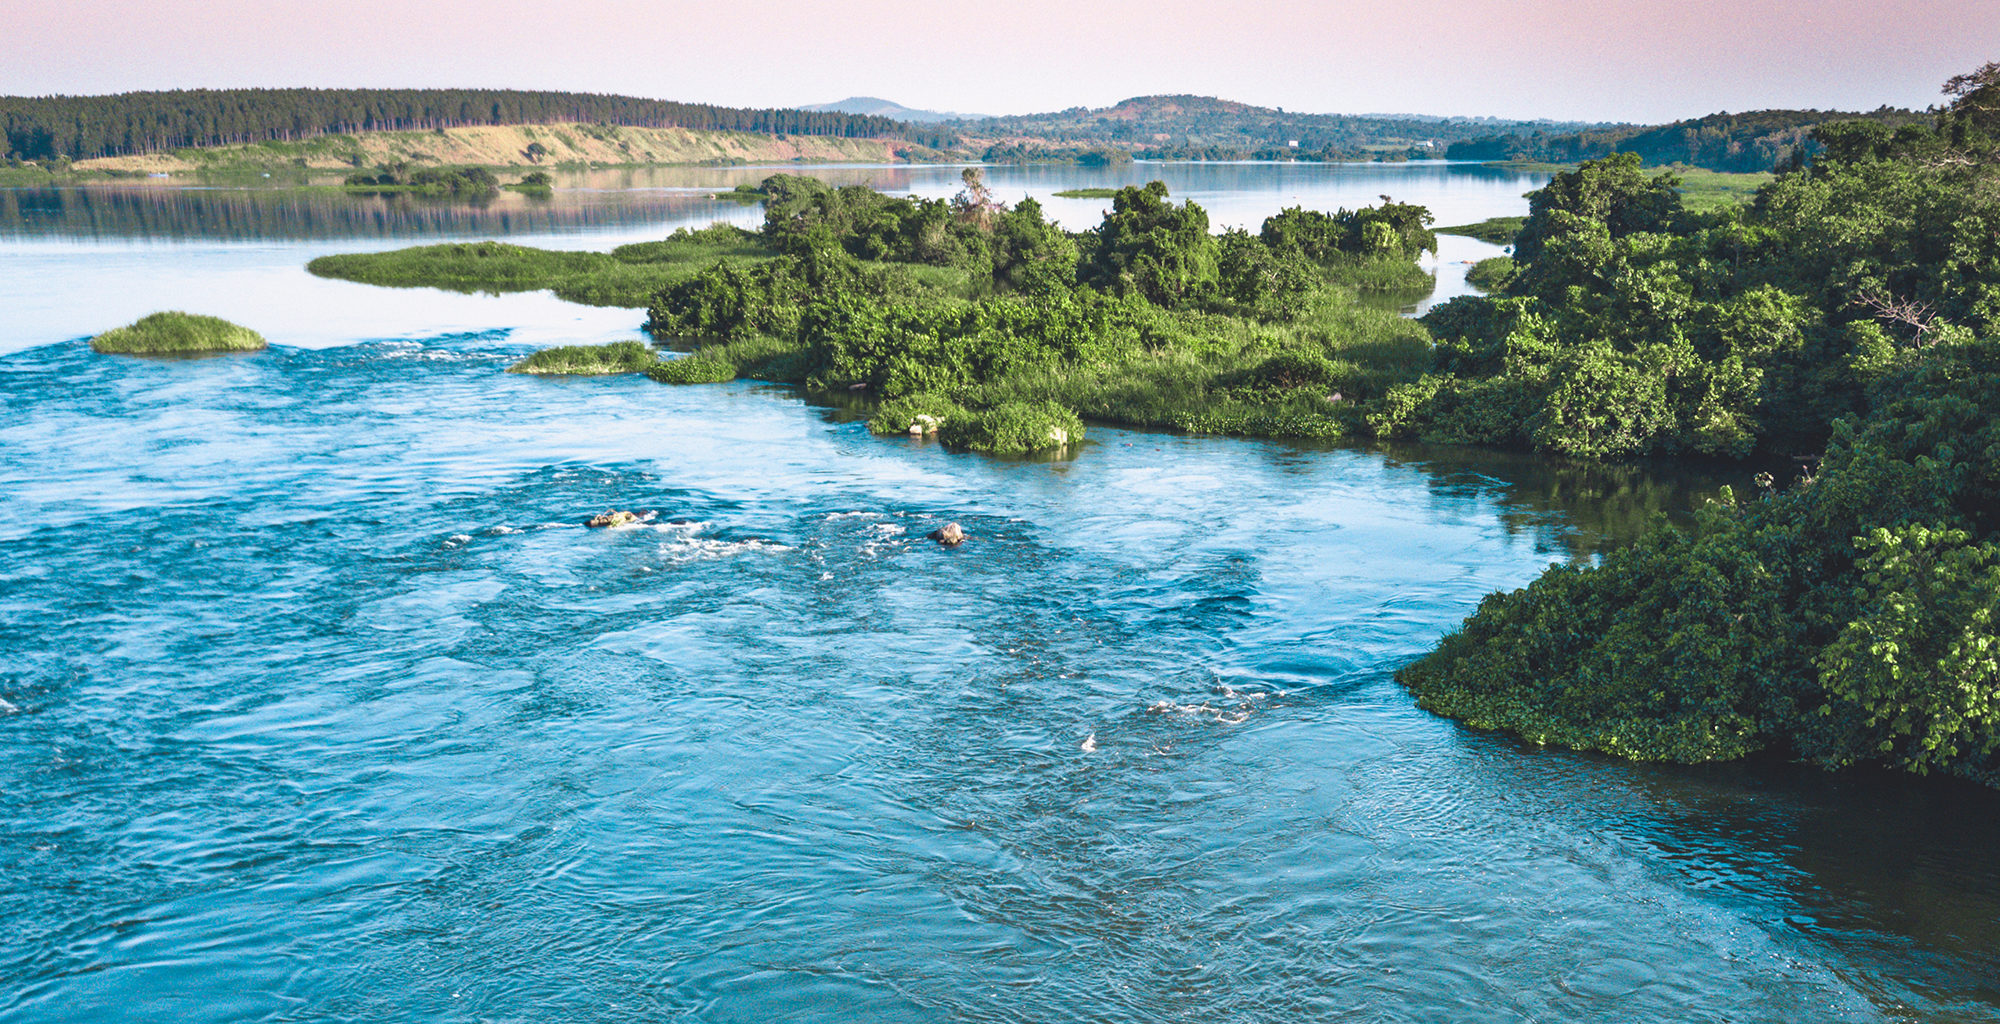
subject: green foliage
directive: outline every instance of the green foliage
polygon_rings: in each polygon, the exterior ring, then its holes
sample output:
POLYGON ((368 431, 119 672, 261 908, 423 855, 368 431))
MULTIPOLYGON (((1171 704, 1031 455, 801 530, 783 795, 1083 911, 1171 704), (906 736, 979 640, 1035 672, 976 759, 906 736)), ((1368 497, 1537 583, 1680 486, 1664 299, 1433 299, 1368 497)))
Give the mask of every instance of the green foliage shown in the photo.
POLYGON ((1646 759, 1711 760, 1775 746, 1830 766, 1877 760, 1917 772, 1946 771, 2000 785, 2000 531, 2000 339, 1942 343, 1879 382, 1870 414, 1841 422, 1819 472, 1785 492, 1742 506, 1727 501, 1706 511, 1691 531, 1662 528, 1594 568, 1555 567, 1526 589, 1488 598, 1461 630, 1399 676, 1429 709, 1530 739, 1646 759))
POLYGON ((901 435, 936 431, 946 423, 962 419, 968 415, 964 408, 947 397, 929 392, 896 397, 882 402, 866 424, 871 432, 880 435, 901 435))
POLYGON ((638 341, 624 341, 596 346, 559 346, 537 351, 509 367, 509 372, 546 375, 602 375, 644 372, 658 362, 657 354, 648 346, 638 341))
POLYGON ((344 184, 351 189, 369 191, 405 191, 428 196, 481 197, 494 195, 500 187, 497 178, 488 170, 477 167, 412 169, 406 161, 379 166, 373 175, 365 172, 348 175, 344 184))
POLYGON ((933 142, 943 141, 935 130, 914 129, 887 118, 825 111, 732 108, 611 95, 509 90, 416 89, 198 89, 96 96, 0 97, 0 155, 39 160, 67 157, 73 159, 329 136, 358 131, 423 131, 463 125, 521 125, 569 122, 862 138, 899 136, 933 142))
POLYGON ((1122 295, 1135 295, 1165 308, 1190 307, 1214 287, 1217 280, 1217 241, 1209 234, 1207 213, 1190 201, 1177 206, 1168 202, 1168 188, 1156 180, 1144 186, 1121 187, 1095 236, 1088 262, 1078 269, 1085 281, 1122 295))
POLYGON ((174 311, 152 313, 130 325, 104 332, 91 339, 91 349, 100 353, 144 355, 168 355, 260 350, 268 347, 265 339, 254 331, 219 318, 174 311))
POLYGON ((1413 260, 1425 252, 1436 252, 1435 233, 1427 227, 1434 219, 1425 207, 1394 202, 1385 197, 1382 205, 1351 211, 1342 209, 1330 214, 1293 207, 1265 220, 1260 236, 1273 250, 1292 250, 1317 263, 1331 263, 1343 258, 1413 260))
POLYGON ((1088 187, 1055 191, 1052 195, 1062 198, 1106 199, 1115 197, 1120 189, 1105 187, 1088 187))
POLYGON ((1082 442, 1085 427, 1076 413, 1053 402, 1009 401, 945 419, 940 429, 940 439, 948 446, 994 454, 1021 454, 1060 449, 1082 442))
POLYGON ((1468 283, 1484 291, 1490 292, 1502 290, 1511 282, 1518 272, 1518 265, 1510 257, 1500 256, 1480 260, 1467 271, 1466 279, 1468 283))
POLYGON ((695 384, 724 383, 736 378, 735 367, 727 361, 708 357, 704 353, 675 359, 660 360, 645 371, 650 379, 661 383, 674 384, 695 384))
POLYGON ((1990 143, 1919 124, 1852 123, 1829 127, 1821 160, 1768 181, 1750 205, 1688 213, 1671 175, 1645 177, 1632 154, 1585 163, 1534 195, 1502 295, 1458 299, 1425 317, 1438 341, 1437 380, 1406 388, 1369 419, 1383 435, 1497 443, 1588 457, 1671 454, 1742 457, 1757 449, 1807 451, 1823 442, 1833 421, 1862 407, 1866 387, 1931 344, 1991 329, 2000 315, 2000 164, 1971 157, 1990 143))

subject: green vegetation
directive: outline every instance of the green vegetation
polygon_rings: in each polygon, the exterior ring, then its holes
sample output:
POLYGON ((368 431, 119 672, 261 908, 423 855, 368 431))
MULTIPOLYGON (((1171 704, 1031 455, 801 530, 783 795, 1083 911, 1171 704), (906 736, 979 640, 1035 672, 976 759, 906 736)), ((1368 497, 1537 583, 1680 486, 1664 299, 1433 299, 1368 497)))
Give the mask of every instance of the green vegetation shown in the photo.
POLYGON ((254 331, 218 318, 172 311, 152 313, 128 326, 107 331, 91 339, 91 348, 100 353, 143 355, 172 355, 261 350, 267 346, 265 339, 254 331))
POLYGON ((597 346, 561 346, 540 350, 509 367, 509 372, 542 375, 603 375, 646 372, 660 361, 650 346, 636 341, 623 341, 597 346))
POLYGON ((727 382, 736 378, 736 369, 730 362, 704 355, 659 361, 646 371, 648 376, 657 382, 671 384, 702 384, 727 382))
POLYGON ((1775 179, 1775 175, 1767 172, 1731 173, 1678 165, 1665 168, 1679 179, 1677 189, 1681 195, 1684 208, 1696 212, 1704 212, 1752 201, 1759 190, 1775 179))
POLYGON ((1119 190, 1115 188, 1090 187, 1055 191, 1052 196, 1063 198, 1104 199, 1115 197, 1119 190))
MULTIPOLYGON (((1515 237, 1527 221, 1527 217, 1497 217, 1473 224, 1453 226, 1435 229, 1436 234, 1470 237, 1496 245, 1511 245, 1515 237)), ((1560 171, 1566 168, 1555 168, 1560 171)))
POLYGON ((1820 147, 1813 134, 1822 126, 1860 119, 1893 130, 1902 125, 1922 123, 1926 115, 1912 111, 1885 108, 1866 113, 1807 110, 1770 110, 1718 114, 1656 126, 1621 125, 1597 127, 1574 133, 1513 131, 1451 142, 1443 154, 1449 159, 1505 162, 1512 164, 1567 165, 1629 152, 1652 166, 1680 165, 1725 172, 1763 172, 1812 158, 1820 147))
MULTIPOLYGON (((782 174, 766 180, 765 244, 780 256, 758 263, 724 262, 660 291, 649 311, 651 331, 701 342, 694 358, 728 365, 734 375, 786 381, 828 390, 859 391, 883 403, 872 425, 880 432, 904 434, 920 415, 935 418, 945 444, 985 451, 1014 452, 1060 447, 1081 439, 1083 418, 1205 432, 1331 437, 1353 430, 1363 401, 1421 373, 1431 363, 1423 330, 1394 314, 1358 308, 1336 277, 1402 264, 1435 245, 1423 209, 1401 203, 1333 214, 1289 209, 1267 221, 1261 234, 1209 232, 1206 212, 1192 203, 1173 204, 1161 183, 1121 189, 1098 229, 1072 236, 1049 224, 1031 199, 1011 209, 993 201, 977 171, 967 172, 965 190, 950 201, 898 198, 782 174)), ((655 376, 685 374, 664 363, 655 376)))
POLYGON ((310 261, 307 271, 319 276, 392 287, 431 287, 454 291, 496 293, 550 289, 563 299, 591 305, 644 308, 659 289, 689 278, 727 259, 739 265, 771 258, 756 235, 724 224, 696 231, 681 229, 665 240, 621 246, 610 253, 554 251, 494 242, 438 244, 377 253, 331 255, 310 261))
POLYGON ((1437 320, 1445 370, 1402 392, 1430 425, 1595 455, 1638 450, 1739 451, 1760 440, 1826 449, 1785 492, 1760 473, 1760 496, 1744 503, 1727 494, 1687 530, 1662 527, 1594 567, 1555 566, 1524 590, 1490 596, 1461 630, 1399 675, 1426 708, 1532 740, 1644 759, 1706 761, 1772 748, 1827 766, 1869 762, 2000 783, 2000 227, 2000 64, 1947 82, 1951 102, 1931 125, 1854 122, 1820 127, 1821 157, 1766 184, 1750 207, 1689 214, 1667 178, 1643 179, 1633 155, 1587 163, 1540 194, 1517 248, 1523 268, 1504 298, 1462 300, 1437 320))
POLYGON ((420 131, 471 125, 523 125, 561 122, 854 138, 903 137, 922 142, 943 141, 936 131, 908 126, 886 118, 821 111, 732 108, 609 95, 507 90, 398 89, 228 89, 129 93, 105 96, 0 97, 0 156, 27 160, 80 159, 218 146, 277 143, 357 132, 420 131))
POLYGON ((1518 273, 1518 264, 1507 255, 1480 260, 1469 269, 1466 276, 1467 282, 1485 292, 1493 292, 1505 288, 1518 273))
MULTIPOLYGON (((403 191, 428 196, 478 197, 495 195, 500 187, 498 180, 490 171, 476 167, 411 168, 406 161, 378 167, 374 173, 359 172, 348 176, 343 183, 350 191, 365 192, 403 191)), ((543 190, 547 189, 547 176, 543 175, 543 190)))
POLYGON ((1482 138, 1564 134, 1614 128, 1609 124, 1510 122, 1483 119, 1311 114, 1194 95, 1155 95, 1130 98, 1107 108, 1072 108, 1055 112, 957 121, 963 145, 989 164, 1061 160, 1087 164, 1137 159, 1306 161, 1431 158, 1442 154, 1433 146, 1482 138))
POLYGON ((516 183, 500 187, 536 198, 547 198, 553 194, 553 177, 542 171, 533 171, 526 174, 516 183))

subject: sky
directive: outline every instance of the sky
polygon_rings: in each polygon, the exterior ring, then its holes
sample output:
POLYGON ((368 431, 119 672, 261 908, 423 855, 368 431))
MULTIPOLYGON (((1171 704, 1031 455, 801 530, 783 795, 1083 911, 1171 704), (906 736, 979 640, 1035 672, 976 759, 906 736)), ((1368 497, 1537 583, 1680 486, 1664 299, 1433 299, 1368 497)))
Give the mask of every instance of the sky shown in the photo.
POLYGON ((1943 79, 2000 58, 2000 0, 1509 0, 1235 0, 1025 0, 990 4, 902 0, 573 0, 413 0, 378 6, 287 0, 0 0, 0 94, 33 95, 199 87, 495 87, 605 92, 738 106, 795 106, 866 94, 921 108, 1000 114, 1105 106, 1135 94, 1190 93, 1315 113, 1402 113, 1649 122, 1767 107, 1866 108, 1936 104, 1943 79))

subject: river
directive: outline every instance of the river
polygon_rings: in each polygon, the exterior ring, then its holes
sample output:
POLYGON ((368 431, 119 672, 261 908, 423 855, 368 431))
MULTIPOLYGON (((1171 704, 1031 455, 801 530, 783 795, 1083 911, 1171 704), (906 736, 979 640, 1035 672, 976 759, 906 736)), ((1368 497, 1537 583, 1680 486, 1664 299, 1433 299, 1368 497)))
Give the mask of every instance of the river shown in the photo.
MULTIPOLYGON (((570 306, 545 295, 472 296, 318 281, 299 269, 314 255, 470 236, 590 249, 756 213, 700 195, 765 173, 737 168, 591 175, 540 206, 510 195, 486 209, 162 187, 13 195, 0 207, 0 856, 0 1021, 363 1021, 2000 1021, 2000 793, 1861 770, 1831 775, 1769 759, 1704 767, 1643 765, 1532 747, 1424 714, 1391 677, 1493 592, 1631 537, 1653 511, 1680 511, 1733 472, 1571 468, 1481 452, 1304 445, 1097 429, 1069 460, 1006 461, 871 437, 851 413, 757 382, 670 389, 636 377, 543 381, 500 372, 538 344, 637 337, 638 313, 570 306), (182 361, 94 357, 85 337, 161 307, 225 315, 273 339, 262 354, 182 361), (580 518, 613 506, 649 513, 641 528, 589 532, 580 518), (947 520, 973 535, 957 550, 921 538, 947 520)), ((1251 226, 1280 207, 1422 201, 1449 223, 1524 212, 1531 177, 1450 165, 1182 165, 992 169, 1002 198, 1160 176, 1227 226, 1251 226)), ((815 169, 897 191, 949 195, 956 168, 815 169)), ((1496 250, 1455 239, 1435 265, 1445 295, 1458 261, 1496 250)), ((1067 227, 1092 223, 1102 201, 1049 200, 1067 227)))

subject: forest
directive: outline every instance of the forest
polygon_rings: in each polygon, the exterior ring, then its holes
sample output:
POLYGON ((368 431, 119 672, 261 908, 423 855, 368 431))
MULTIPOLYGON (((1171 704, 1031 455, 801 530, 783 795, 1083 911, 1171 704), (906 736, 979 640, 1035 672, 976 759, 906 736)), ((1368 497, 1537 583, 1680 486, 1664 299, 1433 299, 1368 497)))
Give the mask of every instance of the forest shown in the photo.
POLYGON ((322 135, 391 130, 427 130, 473 125, 584 123, 862 138, 898 137, 933 145, 951 136, 880 117, 793 109, 748 109, 597 94, 508 90, 236 89, 141 92, 104 96, 0 97, 0 157, 22 160, 85 159, 199 147, 306 139, 322 135))

